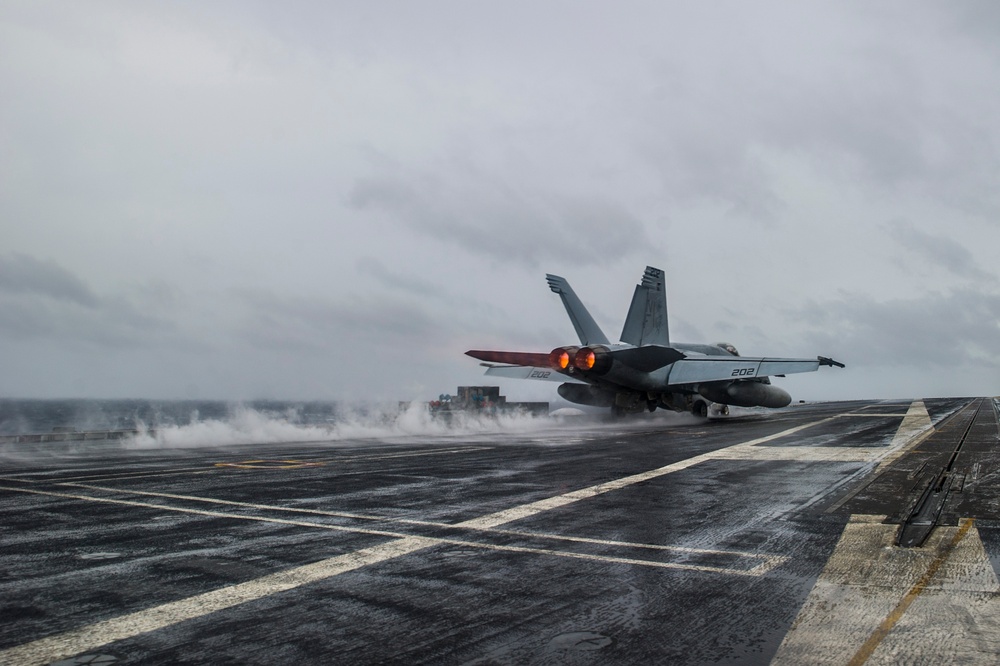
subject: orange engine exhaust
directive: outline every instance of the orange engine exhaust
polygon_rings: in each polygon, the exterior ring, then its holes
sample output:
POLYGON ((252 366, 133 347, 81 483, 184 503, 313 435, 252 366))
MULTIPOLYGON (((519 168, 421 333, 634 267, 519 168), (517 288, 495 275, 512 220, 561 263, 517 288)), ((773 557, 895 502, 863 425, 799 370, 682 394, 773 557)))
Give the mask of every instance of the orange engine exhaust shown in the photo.
POLYGON ((552 350, 548 358, 550 367, 558 371, 563 371, 569 369, 572 363, 578 348, 576 347, 562 347, 552 350))
POLYGON ((608 349, 602 346, 595 346, 593 347, 584 347, 577 350, 573 358, 573 364, 579 371, 601 374, 605 373, 611 366, 611 358, 608 352, 608 349))

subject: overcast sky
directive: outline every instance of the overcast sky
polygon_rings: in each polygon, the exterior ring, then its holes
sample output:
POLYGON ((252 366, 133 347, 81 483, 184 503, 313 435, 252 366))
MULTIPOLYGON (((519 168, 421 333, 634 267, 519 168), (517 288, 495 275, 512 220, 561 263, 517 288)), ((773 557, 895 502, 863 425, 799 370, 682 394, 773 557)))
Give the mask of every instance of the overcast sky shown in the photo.
MULTIPOLYGON (((994 2, 159 2, 5 2, 0 10, 0 397, 379 399, 431 398, 460 384, 484 383, 470 347, 538 351, 575 342, 573 327, 543 279, 546 271, 566 276, 609 336, 617 339, 633 288, 647 264, 666 269, 672 339, 685 342, 732 342, 744 355, 833 356, 849 366, 776 380, 797 399, 897 398, 1000 394, 1000 5, 994 2)), ((511 399, 555 397, 555 383, 506 382, 511 399)))

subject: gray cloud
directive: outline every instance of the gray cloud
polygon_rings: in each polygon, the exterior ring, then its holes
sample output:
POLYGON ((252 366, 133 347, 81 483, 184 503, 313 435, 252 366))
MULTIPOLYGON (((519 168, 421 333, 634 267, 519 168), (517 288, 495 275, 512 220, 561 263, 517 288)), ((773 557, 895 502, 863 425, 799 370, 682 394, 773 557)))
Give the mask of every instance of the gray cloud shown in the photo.
POLYGON ((595 196, 567 195, 522 189, 496 182, 470 182, 463 186, 446 183, 442 179, 420 174, 384 175, 359 178, 349 193, 348 202, 355 210, 381 210, 399 225, 436 240, 497 261, 520 263, 535 269, 548 261, 571 261, 583 266, 615 261, 654 245, 640 221, 619 204, 595 196))
POLYGON ((168 322, 144 312, 123 298, 101 300, 92 306, 82 306, 74 302, 48 301, 20 294, 0 294, 0 336, 12 340, 31 340, 46 339, 58 344, 89 347, 95 346, 111 350, 125 347, 150 349, 153 342, 172 332, 174 327, 168 322))
MULTIPOLYGON (((861 183, 872 191, 917 193, 982 216, 1000 214, 1000 196, 993 184, 1000 176, 1000 155, 987 137, 995 134, 996 97, 975 89, 985 54, 982 42, 972 42, 964 29, 952 32, 950 40, 928 38, 945 18, 940 5, 921 12, 895 12, 886 8, 851 3, 818 7, 729 5, 726 25, 716 25, 722 44, 702 41, 700 33, 664 36, 677 45, 648 70, 652 86, 639 98, 626 100, 646 121, 634 127, 632 141, 660 178, 666 195, 678 203, 702 200, 723 202, 736 214, 766 222, 785 208, 772 161, 777 155, 792 156, 804 167, 840 182, 861 183), (905 13, 904 25, 866 30, 854 22, 895 23, 905 13), (767 41, 748 40, 746 34, 769 34, 767 41)), ((995 22, 990 30, 995 46, 997 34, 995 22)), ((693 16, 697 25, 707 17, 693 16)), ((965 10, 954 10, 965 20, 965 10)))
POLYGON ((745 353, 834 355, 852 364, 845 373, 816 373, 816 397, 854 395, 849 373, 866 366, 882 394, 904 397, 919 376, 926 396, 944 390, 996 393, 993 353, 999 289, 993 255, 1000 242, 1000 125, 1000 29, 993 3, 881 2, 633 3, 505 4, 335 3, 180 2, 116 4, 0 2, 0 124, 4 129, 0 159, 0 393, 56 396, 77 385, 84 394, 174 396, 197 384, 203 396, 392 397, 405 385, 437 392, 481 380, 481 370, 460 353, 471 347, 542 349, 572 340, 572 328, 541 278, 546 271, 566 275, 607 331, 617 334, 633 285, 646 263, 667 269, 674 337, 690 342, 728 340, 745 353))
POLYGON ((173 324, 159 316, 162 305, 173 299, 173 290, 166 285, 154 283, 137 285, 134 299, 128 294, 98 295, 82 279, 53 262, 40 260, 24 254, 0 256, 0 336, 12 340, 49 340, 59 344, 110 349, 149 347, 156 342, 174 336, 176 332, 173 324))
POLYGON ((996 276, 982 269, 977 263, 969 249, 959 243, 951 236, 944 234, 931 234, 918 229, 909 221, 897 220, 886 224, 887 231, 892 239, 901 246, 909 250, 914 259, 905 263, 911 264, 936 266, 958 277, 979 280, 996 282, 996 276))
POLYGON ((42 296, 61 301, 69 302, 90 308, 98 306, 98 299, 86 284, 78 278, 51 261, 42 261, 22 253, 10 253, 5 255, 0 255, 0 291, 16 294, 23 294, 33 296, 42 296))
POLYGON ((943 293, 928 293, 916 298, 880 301, 868 294, 845 294, 842 298, 809 304, 806 308, 791 314, 806 327, 802 337, 818 349, 829 350, 829 354, 842 356, 847 362, 872 367, 922 367, 928 374, 941 373, 944 369, 987 366, 1000 369, 1000 357, 997 353, 997 342, 1000 338, 1000 295, 984 293, 976 289, 962 288, 943 293))
POLYGON ((435 335, 442 332, 442 326, 434 323, 423 309, 392 299, 358 297, 346 302, 283 296, 260 290, 241 289, 234 292, 247 309, 237 329, 238 336, 261 348, 326 351, 348 354, 362 341, 365 345, 380 344, 399 346, 410 344, 424 344, 435 335))
POLYGON ((356 264, 359 275, 367 277, 384 290, 406 293, 420 299, 442 299, 447 300, 452 297, 446 285, 433 282, 415 274, 404 274, 386 265, 381 261, 371 256, 360 258, 356 264))

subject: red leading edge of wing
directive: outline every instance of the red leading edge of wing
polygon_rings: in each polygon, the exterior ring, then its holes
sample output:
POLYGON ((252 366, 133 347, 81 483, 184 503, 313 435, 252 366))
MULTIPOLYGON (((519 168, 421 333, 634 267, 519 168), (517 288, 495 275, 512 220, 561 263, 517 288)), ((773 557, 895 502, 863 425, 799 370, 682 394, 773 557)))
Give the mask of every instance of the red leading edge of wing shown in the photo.
POLYGON ((530 367, 549 367, 549 353, 520 352, 475 350, 471 350, 466 352, 467 355, 482 361, 530 367))

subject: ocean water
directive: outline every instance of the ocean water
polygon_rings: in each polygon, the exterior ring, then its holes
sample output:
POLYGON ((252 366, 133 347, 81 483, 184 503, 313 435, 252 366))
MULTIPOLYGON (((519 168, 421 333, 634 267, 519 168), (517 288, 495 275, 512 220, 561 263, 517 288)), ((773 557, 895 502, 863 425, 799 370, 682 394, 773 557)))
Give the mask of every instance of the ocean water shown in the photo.
POLYGON ((170 427, 182 427, 210 421, 228 421, 250 412, 257 414, 262 418, 279 420, 293 425, 321 426, 333 423, 344 416, 335 402, 290 402, 268 401, 235 402, 196 400, 165 401, 151 400, 99 400, 77 399, 49 400, 25 399, 0 399, 0 434, 50 433, 55 428, 68 428, 80 431, 132 429, 136 428, 153 430, 170 427))
POLYGON ((564 425, 563 418, 521 413, 496 414, 458 413, 446 419, 434 417, 424 403, 354 406, 328 402, 296 402, 262 401, 245 402, 125 400, 50 400, 0 399, 0 435, 50 434, 55 429, 71 429, 78 432, 109 430, 139 430, 122 441, 125 446, 138 448, 224 446, 255 443, 344 441, 359 439, 408 440, 456 436, 540 433, 564 425))

